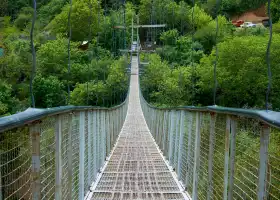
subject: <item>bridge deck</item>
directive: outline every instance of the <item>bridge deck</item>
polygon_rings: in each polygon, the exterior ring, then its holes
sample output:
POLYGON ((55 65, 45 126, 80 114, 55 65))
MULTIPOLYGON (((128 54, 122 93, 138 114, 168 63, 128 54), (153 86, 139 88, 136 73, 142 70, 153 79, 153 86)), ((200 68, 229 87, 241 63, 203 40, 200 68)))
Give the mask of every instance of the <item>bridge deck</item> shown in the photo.
POLYGON ((90 196, 92 200, 127 199, 187 199, 174 175, 173 175, 163 158, 148 128, 142 112, 139 96, 138 81, 138 65, 137 58, 133 56, 132 67, 132 71, 130 87, 130 91, 128 111, 125 122, 115 147, 103 172, 96 184, 93 188, 93 192, 90 196))

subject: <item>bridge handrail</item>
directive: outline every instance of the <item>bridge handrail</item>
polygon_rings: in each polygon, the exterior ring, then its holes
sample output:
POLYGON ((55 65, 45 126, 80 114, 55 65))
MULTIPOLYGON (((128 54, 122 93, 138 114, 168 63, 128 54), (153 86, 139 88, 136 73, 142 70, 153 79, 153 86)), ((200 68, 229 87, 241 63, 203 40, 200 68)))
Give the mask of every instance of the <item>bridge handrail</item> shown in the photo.
POLYGON ((44 109, 40 109, 30 108, 22 112, 13 115, 0 118, 0 200, 21 199, 84 199, 90 192, 90 188, 94 182, 98 180, 98 176, 117 139, 125 119, 128 106, 128 94, 125 101, 118 105, 110 108, 89 106, 66 106, 44 109))
POLYGON ((151 108, 162 110, 181 110, 192 111, 207 112, 211 112, 216 113, 233 115, 250 117, 256 119, 258 119, 271 126, 273 126, 277 128, 280 128, 280 112, 272 111, 271 110, 265 111, 267 110, 249 109, 236 108, 217 106, 218 105, 210 106, 206 106, 202 107, 196 106, 188 106, 168 107, 159 107, 149 104, 145 99, 141 93, 141 95, 144 102, 151 108))
POLYGON ((95 110, 108 110, 108 111, 117 109, 121 107, 126 103, 128 98, 126 98, 126 100, 120 104, 116 106, 108 108, 107 107, 89 106, 64 106, 49 108, 40 109, 36 108, 29 108, 22 112, 17 113, 9 116, 7 116, 0 118, 0 133, 16 127, 21 126, 25 124, 28 124, 46 117, 52 116, 65 113, 68 113, 76 111, 95 110))
POLYGON ((172 168, 176 173, 181 183, 193 200, 202 199, 211 199, 215 197, 226 200, 229 199, 279 199, 280 193, 280 171, 279 142, 280 126, 280 113, 272 111, 234 108, 215 106, 198 107, 192 106, 170 107, 159 107, 149 104, 144 98, 140 89, 140 97, 143 112, 150 130, 155 140, 172 168))

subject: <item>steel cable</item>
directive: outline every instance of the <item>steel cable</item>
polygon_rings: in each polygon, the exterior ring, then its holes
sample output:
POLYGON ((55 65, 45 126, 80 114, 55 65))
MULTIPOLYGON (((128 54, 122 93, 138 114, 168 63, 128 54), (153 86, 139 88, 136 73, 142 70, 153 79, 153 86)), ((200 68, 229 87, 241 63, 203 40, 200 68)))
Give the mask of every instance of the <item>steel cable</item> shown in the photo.
POLYGON ((194 11, 195 4, 195 0, 192 0, 193 7, 192 8, 192 37, 191 52, 191 59, 192 75, 192 106, 194 106, 195 92, 195 82, 194 75, 195 71, 193 61, 193 51, 194 35, 195 28, 194 25, 194 15, 195 9, 194 11))
POLYGON ((123 15, 124 20, 123 18, 124 22, 124 32, 123 30, 124 34, 123 36, 124 38, 124 51, 126 48, 126 7, 125 3, 126 5, 126 0, 123 0, 123 13, 124 17, 123 15))
POLYGON ((70 48, 71 42, 72 33, 71 20, 72 4, 72 0, 70 0, 70 7, 68 15, 68 29, 69 33, 68 38, 68 70, 67 74, 68 72, 67 84, 68 100, 67 104, 71 103, 70 102, 70 85, 69 81, 71 72, 71 52, 70 54, 71 46, 70 48))
MULTIPOLYGON (((93 17, 92 13, 93 15, 92 10, 92 4, 90 1, 89 6, 90 10, 89 25, 89 33, 88 44, 90 45, 92 38, 92 25, 91 27, 92 21, 92 15, 93 17)), ((89 58, 88 73, 87 89, 87 105, 89 105, 89 83, 90 79, 89 70, 92 60, 92 52, 89 52, 89 58)))
POLYGON ((267 47, 266 56, 267 67, 268 75, 268 83, 266 95, 266 101, 265 106, 267 111, 268 111, 269 105, 269 96, 271 91, 272 85, 272 78, 271 65, 270 54, 271 50, 272 36, 272 27, 271 10, 271 0, 268 0, 268 4, 267 9, 269 20, 269 39, 267 47))
POLYGON ((215 41, 215 45, 216 55, 214 65, 214 81, 213 98, 213 105, 216 105, 216 99, 217 83, 217 78, 216 71, 218 59, 218 46, 217 41, 218 37, 219 25, 218 17, 220 4, 220 0, 216 0, 216 30, 215 41))
POLYGON ((34 35, 34 29, 37 15, 37 11, 36 8, 37 8, 37 4, 36 0, 33 0, 33 7, 34 11, 32 21, 32 25, 30 33, 30 39, 32 54, 32 70, 30 80, 30 94, 32 107, 35 108, 35 101, 33 87, 33 81, 36 75, 36 52, 34 44, 34 38, 33 33, 34 35))

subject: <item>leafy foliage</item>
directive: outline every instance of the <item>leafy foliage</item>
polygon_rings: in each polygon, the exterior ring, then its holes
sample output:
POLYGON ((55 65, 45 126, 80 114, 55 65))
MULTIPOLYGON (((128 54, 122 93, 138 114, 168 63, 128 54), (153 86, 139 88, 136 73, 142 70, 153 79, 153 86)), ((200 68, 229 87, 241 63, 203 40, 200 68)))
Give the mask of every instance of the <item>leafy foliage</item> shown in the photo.
POLYGON ((271 7, 272 21, 276 23, 277 22, 280 20, 280 0, 272 0, 271 3, 271 7))
POLYGON ((65 105, 66 101, 66 93, 64 90, 64 86, 62 82, 58 80, 58 78, 54 76, 50 76, 46 78, 39 75, 38 77, 37 75, 34 81, 34 95, 37 103, 36 107, 43 108, 56 107, 61 105, 65 105))
MULTIPOLYGON (((219 44, 218 46, 219 52, 219 56, 217 68, 218 88, 218 103, 223 106, 242 107, 246 106, 251 107, 263 108, 265 99, 264 97, 268 83, 267 76, 267 70, 265 56, 267 41, 267 37, 249 36, 244 36, 231 39, 219 44)), ((279 68, 279 49, 277 45, 280 41, 280 35, 275 35, 273 40, 271 56, 272 63, 273 85, 273 91, 271 97, 271 101, 274 109, 276 110, 280 108, 280 103, 276 94, 279 94, 279 87, 277 87, 280 83, 280 78, 278 74, 279 68)), ((213 89, 213 62, 215 58, 215 51, 213 51, 211 55, 202 58, 198 71, 200 77, 199 86, 208 93, 213 89)), ((211 102, 204 102, 204 104, 211 104, 211 102)), ((205 99, 212 99, 210 98, 204 98, 205 99)))
MULTIPOLYGON (((89 3, 91 4, 92 8, 92 14, 91 12, 88 3, 86 2, 82 0, 77 0, 73 2, 72 8, 71 19, 72 35, 72 39, 77 41, 86 40, 88 37, 90 28, 89 27, 89 21, 90 17, 92 17, 91 21, 92 20, 91 28, 94 32, 92 33, 95 34, 100 30, 96 29, 97 25, 97 15, 98 9, 96 0, 91 0, 89 3)), ((63 9, 61 13, 57 15, 47 27, 48 28, 45 29, 50 30, 54 33, 67 34, 68 32, 68 28, 67 24, 69 9, 70 11, 70 6, 66 5, 63 9)))

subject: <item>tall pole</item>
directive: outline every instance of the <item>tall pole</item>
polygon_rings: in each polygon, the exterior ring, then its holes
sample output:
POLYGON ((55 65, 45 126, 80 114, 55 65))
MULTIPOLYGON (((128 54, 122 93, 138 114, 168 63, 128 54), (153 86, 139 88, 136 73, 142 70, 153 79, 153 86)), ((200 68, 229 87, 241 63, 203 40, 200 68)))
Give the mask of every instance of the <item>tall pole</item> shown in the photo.
POLYGON ((126 49, 126 7, 125 3, 126 5, 126 0, 123 0, 123 5, 124 19, 124 49, 126 49))
POLYGON ((139 15, 137 15, 137 45, 139 41, 139 15))
POLYGON ((133 43, 134 35, 134 20, 132 15, 132 24, 131 22, 132 26, 132 34, 131 43, 133 43))
POLYGON ((132 55, 133 51, 132 53, 133 40, 134 26, 133 28, 134 22, 133 17, 132 15, 132 20, 131 24, 133 24, 131 26, 132 30, 131 43, 131 48, 130 46, 131 52, 131 61, 130 59, 131 62, 131 66, 132 64, 132 55))

